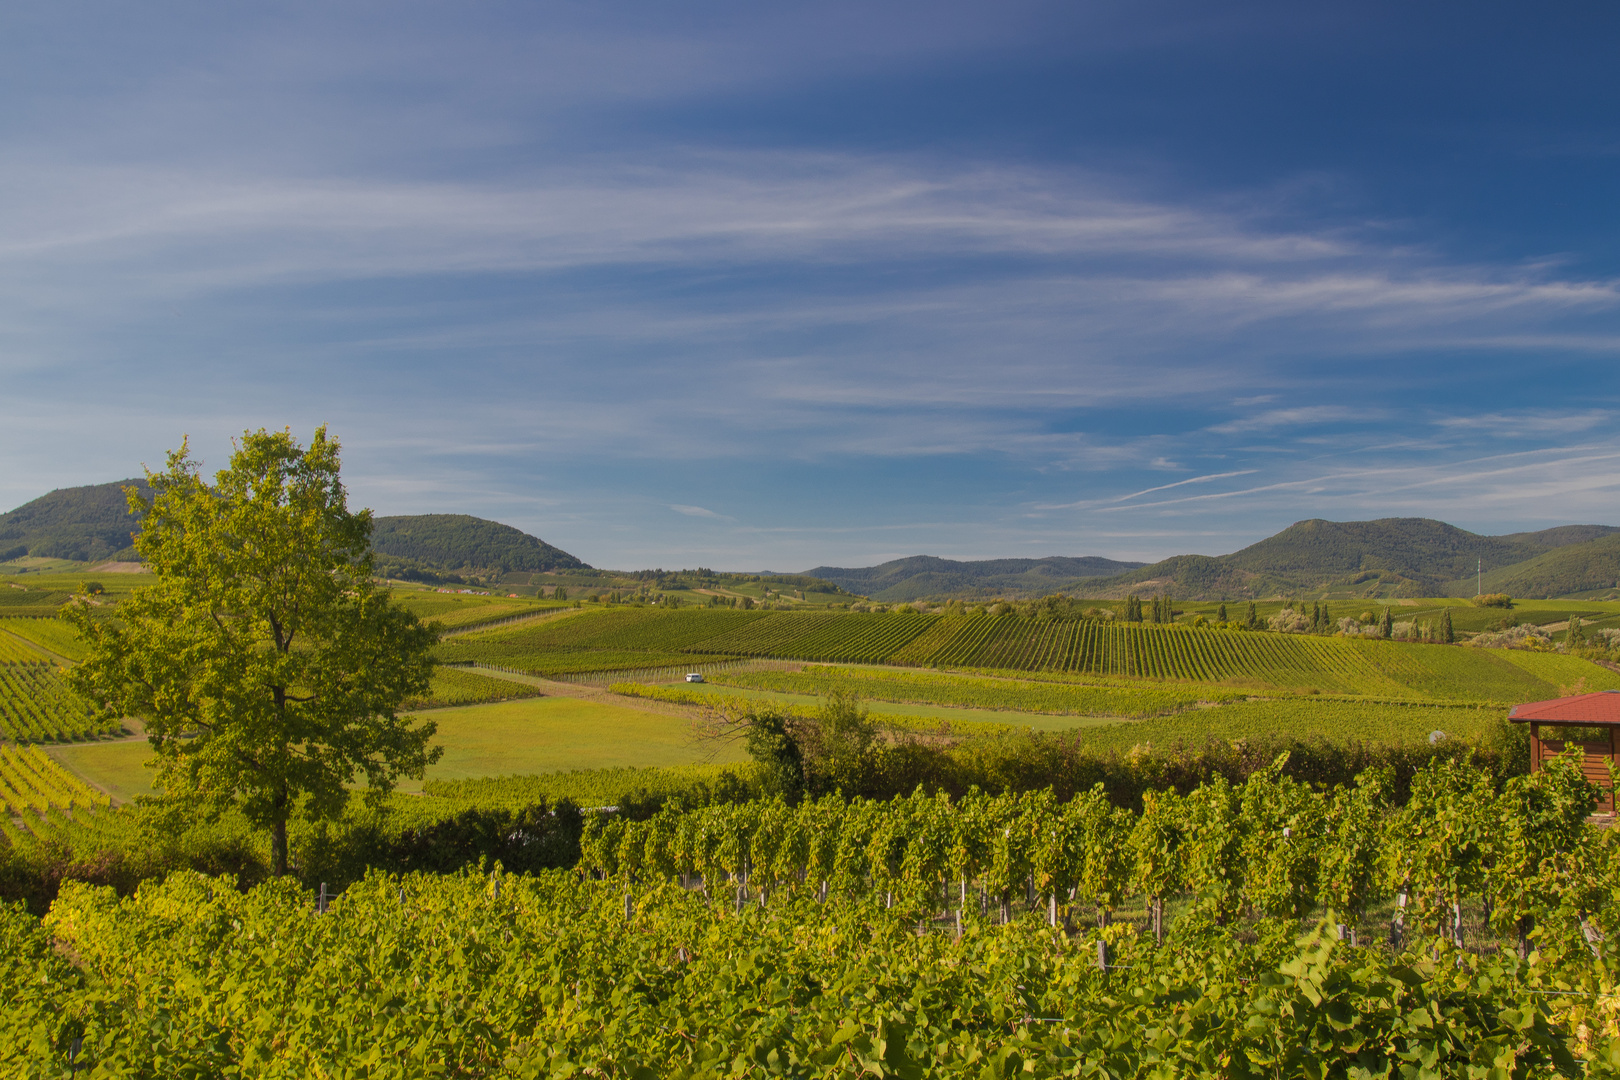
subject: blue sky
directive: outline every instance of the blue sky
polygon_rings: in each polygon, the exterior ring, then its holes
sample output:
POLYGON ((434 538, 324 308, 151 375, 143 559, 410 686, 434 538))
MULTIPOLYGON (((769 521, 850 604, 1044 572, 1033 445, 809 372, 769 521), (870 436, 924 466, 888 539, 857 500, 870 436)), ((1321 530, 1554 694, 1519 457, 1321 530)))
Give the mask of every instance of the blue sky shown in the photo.
POLYGON ((1611 5, 1415 4, 935 3, 922 4, 13 4, 0 15, 0 506, 15 506, 54 487, 119 479, 158 463, 184 432, 211 465, 243 428, 328 425, 343 441, 351 500, 383 513, 470 512, 518 525, 598 565, 798 570, 926 553, 959 558, 1096 554, 1136 559, 1234 550, 1304 517, 1434 516, 1485 533, 1581 522, 1620 524, 1620 87, 1611 61, 1620 15, 1611 5))

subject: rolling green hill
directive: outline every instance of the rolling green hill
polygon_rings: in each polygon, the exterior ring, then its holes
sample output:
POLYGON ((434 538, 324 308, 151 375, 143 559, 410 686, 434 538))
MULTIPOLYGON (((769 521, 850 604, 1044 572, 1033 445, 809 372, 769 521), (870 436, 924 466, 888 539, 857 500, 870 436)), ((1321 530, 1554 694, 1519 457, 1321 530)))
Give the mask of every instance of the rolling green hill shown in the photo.
POLYGON ((886 602, 903 602, 945 595, 969 597, 1044 595, 1055 592, 1076 580, 1120 574, 1145 564, 1094 557, 958 561, 928 556, 913 556, 866 568, 817 567, 806 574, 833 583, 850 592, 886 602))
MULTIPOLYGON (((1483 589, 1488 592, 1500 592, 1519 597, 1552 597, 1620 587, 1620 536, 1610 535, 1601 538, 1573 544, 1542 553, 1526 561, 1486 572, 1483 578, 1483 589)), ((1472 577, 1449 584, 1445 594, 1456 596, 1473 595, 1476 585, 1472 577)))
POLYGON ((511 526, 468 515, 452 514, 375 517, 372 547, 378 556, 378 571, 409 579, 412 568, 439 571, 543 572, 550 570, 589 569, 588 565, 568 553, 511 526))
MULTIPOLYGON (((434 572, 471 571, 536 572, 590 568, 580 559, 516 528, 469 515, 431 514, 376 517, 373 543, 380 569, 394 577, 431 579, 434 572)), ((151 494, 143 480, 131 480, 55 490, 0 516, 0 562, 27 556, 84 561, 138 558, 131 545, 131 534, 140 523, 128 513, 123 488, 134 485, 145 495, 151 494)))
POLYGON ((0 516, 0 562, 27 556, 97 562, 115 557, 132 558, 131 533, 138 528, 138 521, 129 514, 123 487, 134 485, 149 495, 144 480, 131 479, 112 483, 57 489, 0 516))

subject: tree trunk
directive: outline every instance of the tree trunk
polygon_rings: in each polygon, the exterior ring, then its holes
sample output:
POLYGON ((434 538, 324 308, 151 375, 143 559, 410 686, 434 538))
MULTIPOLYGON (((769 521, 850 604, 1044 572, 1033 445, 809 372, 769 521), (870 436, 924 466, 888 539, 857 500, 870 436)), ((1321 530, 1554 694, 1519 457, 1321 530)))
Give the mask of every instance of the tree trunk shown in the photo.
POLYGON ((282 816, 272 823, 272 872, 274 876, 285 876, 288 869, 288 843, 286 818, 282 816))

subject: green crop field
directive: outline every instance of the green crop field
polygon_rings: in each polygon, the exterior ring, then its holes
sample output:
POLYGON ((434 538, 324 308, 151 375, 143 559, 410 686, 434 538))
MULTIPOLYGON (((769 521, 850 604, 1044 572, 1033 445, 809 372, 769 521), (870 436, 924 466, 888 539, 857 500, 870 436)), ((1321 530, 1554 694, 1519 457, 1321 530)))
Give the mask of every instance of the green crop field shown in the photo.
POLYGON ((83 659, 86 649, 76 629, 68 623, 56 618, 0 618, 0 639, 4 639, 8 634, 23 638, 69 660, 77 661, 83 659))
POLYGON ((0 665, 15 664, 44 664, 49 662, 48 656, 32 647, 28 643, 4 633, 0 633, 0 665))
POLYGON ((833 693, 851 694, 868 701, 928 704, 988 710, 1007 710, 1035 713, 1144 717, 1183 710, 1204 701, 1228 701, 1243 698, 1245 692, 1184 685, 1151 686, 1128 683, 1101 685, 1069 684, 885 669, 812 666, 800 672, 755 671, 719 673, 709 677, 709 682, 723 686, 823 696, 833 693))
POLYGON ((13 586, 0 588, 0 617, 52 617, 70 596, 71 592, 39 588, 24 589, 13 586))
POLYGON ((86 703, 72 693, 58 675, 54 664, 41 663, 0 663, 0 735, 12 740, 29 742, 60 741, 113 733, 120 729, 117 723, 94 720, 86 703))
POLYGON ((830 613, 775 613, 723 636, 702 640, 689 647, 696 651, 750 656, 849 662, 874 662, 889 658, 937 620, 935 616, 901 613, 884 614, 830 613))
POLYGON ((551 674, 680 665, 691 662, 726 659, 723 654, 694 657, 682 651, 691 643, 723 635, 729 630, 768 617, 765 613, 724 610, 635 608, 629 607, 584 612, 580 615, 468 634, 441 643, 435 654, 443 663, 482 663, 515 668, 537 674, 551 674))
POLYGON ((405 703, 406 708, 425 709, 476 704, 538 696, 542 690, 532 685, 493 677, 459 669, 440 666, 435 668, 429 692, 425 697, 405 703))
POLYGON ((528 598, 513 598, 502 595, 481 596, 395 589, 392 593, 393 600, 425 621, 436 622, 447 629, 471 626, 522 615, 566 608, 566 603, 528 598))
MULTIPOLYGON (((741 657, 1003 671, 1196 684, 1268 692, 1292 690, 1392 698, 1516 701, 1557 696, 1564 687, 1620 688, 1620 675, 1577 658, 1526 659, 1530 654, 1378 640, 1095 621, 898 613, 778 612, 628 608, 592 612, 550 623, 473 633, 442 643, 437 654, 445 662, 478 662, 544 674, 663 667, 741 657)), ((1132 714, 1159 710, 1145 700, 1132 714)))
POLYGON ((19 747, 0 744, 0 805, 6 814, 21 815, 26 811, 43 813, 53 808, 107 806, 110 800, 105 794, 88 786, 37 747, 19 747))
POLYGON ((754 766, 747 762, 705 763, 659 767, 620 767, 508 776, 496 776, 455 780, 430 780, 423 786, 424 794, 460 805, 517 808, 542 800, 553 802, 567 798, 582 806, 614 806, 630 796, 667 795, 687 791, 696 783, 716 784, 725 782, 725 773, 743 779, 753 776, 754 766))
MULTIPOLYGON (((943 731, 960 736, 982 735, 996 728, 1059 731, 1116 720, 1116 716, 1102 717, 882 701, 864 703, 871 718, 883 726, 937 735, 943 731)), ((691 685, 661 685, 628 682, 612 684, 608 689, 623 696, 732 711, 766 701, 803 716, 810 716, 822 705, 822 699, 813 695, 721 686, 710 683, 691 685)))
POLYGON ((1412 744, 1426 741, 1433 731, 1442 731, 1448 737, 1473 741, 1499 730, 1506 718, 1506 708, 1456 705, 1380 703, 1328 699, 1292 698, 1235 703, 1136 722, 1085 728, 1075 735, 1084 745, 1095 750, 1124 752, 1138 746, 1168 747, 1179 744, 1197 746, 1209 740, 1290 739, 1309 740, 1320 739, 1340 745, 1350 742, 1412 744))

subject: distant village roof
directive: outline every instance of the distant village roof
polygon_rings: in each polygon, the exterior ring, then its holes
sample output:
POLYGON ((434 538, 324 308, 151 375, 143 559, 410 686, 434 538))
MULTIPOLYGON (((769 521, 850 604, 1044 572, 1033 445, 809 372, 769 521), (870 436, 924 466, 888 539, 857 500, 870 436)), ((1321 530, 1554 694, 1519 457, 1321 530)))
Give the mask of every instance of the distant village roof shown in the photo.
POLYGON ((1536 722, 1620 726, 1620 691, 1602 691, 1537 702, 1520 704, 1511 709, 1509 721, 1523 723, 1536 722))

